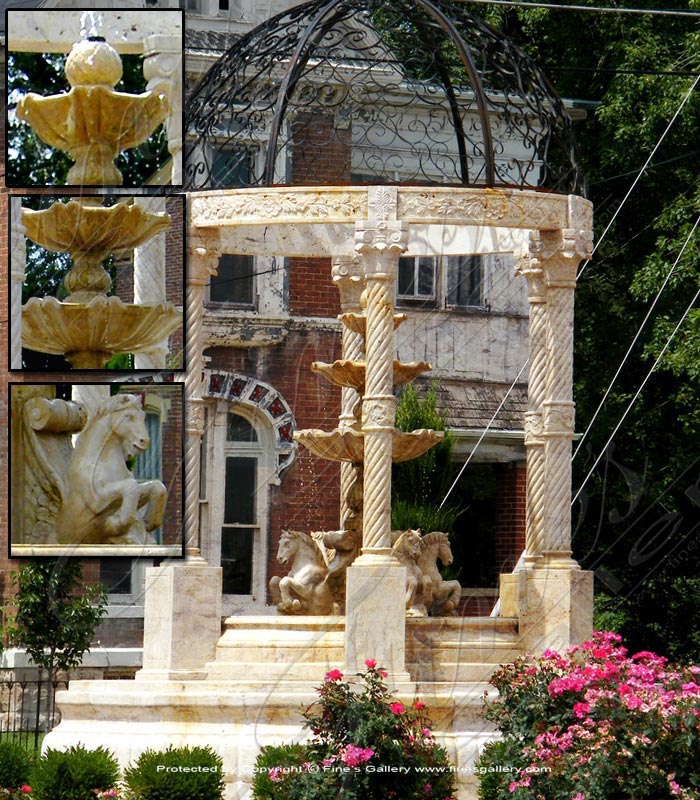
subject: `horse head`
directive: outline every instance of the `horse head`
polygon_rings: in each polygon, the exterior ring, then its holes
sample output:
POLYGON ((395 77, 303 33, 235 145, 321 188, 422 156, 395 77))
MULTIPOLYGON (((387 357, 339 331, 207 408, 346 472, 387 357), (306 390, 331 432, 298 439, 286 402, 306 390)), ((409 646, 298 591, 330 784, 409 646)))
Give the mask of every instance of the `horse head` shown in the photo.
POLYGON ((285 565, 293 558, 297 551, 302 533, 298 531, 287 530, 283 530, 280 539, 277 556, 277 561, 281 564, 285 565))
POLYGON ((126 394, 120 394, 112 397, 104 403, 95 416, 95 422, 101 417, 109 418, 111 425, 111 433, 121 441, 122 449, 125 459, 147 450, 150 445, 150 438, 146 428, 145 415, 138 397, 126 394))
POLYGON ((393 547, 394 554, 401 560, 407 560, 416 561, 420 554, 422 547, 422 539, 419 530, 409 530, 401 532, 393 547))
POLYGON ((424 550, 430 550, 434 551, 434 557, 442 562, 443 566, 449 566, 453 561, 453 556, 449 540, 449 534, 439 531, 432 531, 423 537, 422 542, 424 550))

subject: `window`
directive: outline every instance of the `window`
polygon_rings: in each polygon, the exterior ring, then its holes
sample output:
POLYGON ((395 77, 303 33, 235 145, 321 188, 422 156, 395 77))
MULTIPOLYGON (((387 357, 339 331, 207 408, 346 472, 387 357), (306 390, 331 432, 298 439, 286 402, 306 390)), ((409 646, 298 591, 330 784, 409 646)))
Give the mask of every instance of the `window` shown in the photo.
POLYGON ((221 565, 223 569, 223 594, 250 595, 252 591, 253 546, 256 523, 257 458, 230 456, 226 458, 225 477, 224 517, 221 535, 221 565))
POLYGON ((425 256, 399 258, 397 288, 397 304, 418 304, 429 307, 439 307, 454 309, 483 306, 483 257, 479 255, 455 255, 440 258, 425 256))
POLYGON ((209 293, 209 302, 214 303, 233 305, 240 307, 255 308, 255 263, 253 255, 223 254, 220 259, 217 274, 211 278, 209 293))
POLYGON ((437 259, 433 257, 405 257, 399 259, 398 274, 398 296, 404 299, 411 300, 436 301, 436 284, 437 272, 436 265, 437 259))
POLYGON ((209 408, 206 448, 203 454, 207 477, 200 503, 202 526, 202 545, 204 554, 211 563, 221 565, 223 574, 223 612, 229 614, 255 607, 260 610, 264 607, 266 596, 267 531, 269 484, 274 475, 273 429, 261 413, 239 404, 222 400, 209 408))
POLYGON ((218 5, 219 11, 229 11, 229 0, 218 0, 218 5))
POLYGON ((477 255, 459 255, 447 257, 447 272, 446 305, 450 307, 482 306, 482 257, 477 255))
POLYGON ((242 148, 228 148, 222 147, 214 152, 211 174, 212 188, 232 188, 250 185, 252 169, 252 151, 242 148))

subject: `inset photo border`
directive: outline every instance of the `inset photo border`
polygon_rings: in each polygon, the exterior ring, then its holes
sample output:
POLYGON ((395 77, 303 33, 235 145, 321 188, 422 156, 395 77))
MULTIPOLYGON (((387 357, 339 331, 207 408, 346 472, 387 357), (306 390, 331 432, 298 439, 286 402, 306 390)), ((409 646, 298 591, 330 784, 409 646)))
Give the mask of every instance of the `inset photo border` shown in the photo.
POLYGON ((186 195, 72 195, 34 194, 10 197, 11 315, 9 367, 11 371, 60 372, 87 370, 184 370, 184 312, 186 195))
POLYGON ((10 557, 79 557, 100 556, 167 558, 184 557, 183 499, 184 495, 184 383, 10 383, 9 388, 10 414, 10 557))
POLYGON ((12 188, 60 186, 182 186, 182 144, 184 97, 184 11, 180 9, 17 9, 6 9, 7 58, 6 185, 12 188))

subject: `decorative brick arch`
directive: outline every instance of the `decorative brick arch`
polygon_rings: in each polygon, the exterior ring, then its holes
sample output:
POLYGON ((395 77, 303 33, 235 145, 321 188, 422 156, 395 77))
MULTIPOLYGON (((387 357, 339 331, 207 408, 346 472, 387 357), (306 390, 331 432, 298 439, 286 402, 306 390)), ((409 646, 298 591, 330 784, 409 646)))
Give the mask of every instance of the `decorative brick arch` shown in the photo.
POLYGON ((205 370, 205 396, 209 398, 227 400, 234 404, 239 403, 256 409, 264 414, 274 431, 276 456, 276 474, 278 478, 283 470, 290 466, 296 455, 298 446, 293 437, 297 425, 290 407, 282 395, 270 385, 253 377, 238 373, 219 370, 215 371, 205 370))

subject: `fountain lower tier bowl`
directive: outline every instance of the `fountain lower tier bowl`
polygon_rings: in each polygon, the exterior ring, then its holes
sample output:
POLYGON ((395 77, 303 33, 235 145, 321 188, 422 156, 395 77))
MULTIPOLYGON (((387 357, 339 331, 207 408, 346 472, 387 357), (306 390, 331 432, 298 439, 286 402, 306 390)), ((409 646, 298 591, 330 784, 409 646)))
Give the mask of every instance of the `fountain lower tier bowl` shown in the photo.
MULTIPOLYGON (((319 362, 312 362, 311 370, 323 375, 325 379, 334 384, 360 390, 365 384, 366 365, 364 361, 338 360, 330 364, 319 362)), ((419 375, 432 369, 429 362, 404 362, 393 360, 393 386, 402 386, 412 382, 419 375)))
POLYGON ((112 355, 119 353, 138 353, 153 347, 161 342, 182 325, 182 314, 170 303, 147 305, 124 304, 118 297, 99 295, 90 301, 82 303, 62 302, 54 298, 32 298, 23 306, 22 323, 22 343, 25 348, 46 353, 64 355, 74 368, 101 369, 112 355))
MULTIPOLYGON (((328 432, 315 429, 308 429, 295 432, 294 439, 299 442, 312 453, 328 460, 358 463, 364 462, 364 433, 351 429, 338 429, 328 432)), ((396 463, 413 459, 426 452, 444 437, 444 432, 424 429, 404 433, 394 428, 392 440, 392 461, 396 463)))

